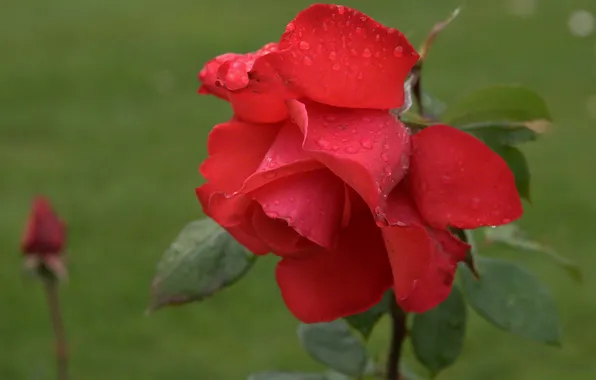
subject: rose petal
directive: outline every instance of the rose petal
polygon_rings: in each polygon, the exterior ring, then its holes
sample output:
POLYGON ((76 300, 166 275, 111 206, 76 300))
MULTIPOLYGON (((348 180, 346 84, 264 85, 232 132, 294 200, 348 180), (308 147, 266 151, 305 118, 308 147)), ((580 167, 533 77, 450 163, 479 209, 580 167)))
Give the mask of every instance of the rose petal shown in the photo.
POLYGON ((262 241, 270 247, 272 253, 283 257, 292 255, 297 256, 303 252, 313 248, 314 245, 288 225, 286 221, 279 219, 275 219, 268 217, 262 210, 258 209, 252 214, 252 224, 255 232, 262 241))
POLYGON ((360 194, 380 220, 384 218, 387 195, 404 176, 408 167, 408 160, 410 148, 410 135, 404 125, 386 111, 374 110, 360 110, 339 108, 313 103, 304 104, 297 101, 290 101, 288 104, 293 118, 304 133, 303 149, 321 162, 360 194))
POLYGON ((345 204, 345 192, 343 182, 329 171, 325 169, 320 169, 287 177, 270 183, 266 186, 258 189, 250 194, 262 207, 266 215, 271 218, 283 219, 291 227, 302 236, 319 245, 330 248, 336 245, 337 235, 341 227, 345 204))
POLYGON ((272 181, 295 174, 312 170, 323 168, 322 164, 309 156, 303 151, 302 146, 303 135, 297 125, 288 120, 281 129, 267 152, 264 156, 261 163, 254 173, 246 179, 240 192, 249 192, 258 188, 272 181))
POLYGON ((227 198, 220 192, 218 192, 212 184, 207 183, 196 189, 196 194, 203 208, 204 214, 210 217, 223 227, 241 244, 254 254, 261 255, 271 252, 271 248, 265 243, 261 239, 255 231, 252 224, 252 216, 258 206, 243 195, 227 198))
POLYGON ((408 74, 419 57, 404 35, 395 29, 384 26, 359 11, 346 7, 327 4, 315 4, 298 14, 294 20, 289 23, 279 43, 279 52, 274 52, 266 57, 278 70, 281 77, 297 92, 308 98, 318 102, 339 107, 385 109, 398 108, 403 104, 404 98, 403 84, 408 74))
POLYGON ((241 188, 245 180, 256 171, 276 137, 282 125, 278 124, 267 124, 257 125, 234 120, 225 123, 216 125, 210 133, 207 142, 209 156, 202 164, 200 170, 202 175, 220 191, 231 194, 241 188))
POLYGON ((240 54, 228 53, 217 57, 206 64, 199 74, 199 79, 202 83, 198 93, 211 94, 230 101, 236 116, 244 121, 259 123, 274 123, 287 119, 288 113, 284 100, 289 96, 281 80, 277 75, 275 69, 266 61, 259 58, 277 50, 277 44, 269 43, 254 53, 240 54))
POLYGON ((363 214, 355 215, 350 224, 342 233, 338 248, 331 250, 319 249, 306 259, 285 258, 278 263, 276 276, 284 301, 291 312, 301 321, 307 323, 326 322, 365 311, 380 301, 385 291, 391 287, 392 281, 390 268, 380 232, 366 208, 363 214))
POLYGON ((388 220, 392 225, 382 228, 382 231, 392 268, 394 281, 394 290, 398 304, 406 311, 421 313, 433 308, 445 299, 450 293, 458 261, 464 260, 469 246, 453 236, 447 231, 425 226, 408 194, 400 187, 389 196, 388 220))
POLYGON ((435 125, 427 128, 413 136, 413 151, 411 160, 410 177, 411 187, 414 199, 421 214, 427 222, 438 228, 450 226, 466 229, 488 226, 506 224, 519 218, 524 211, 517 191, 513 174, 503 159, 478 139, 464 132, 445 125, 435 125))
POLYGON ((58 217, 52 208, 48 199, 38 196, 33 201, 32 208, 27 223, 24 235, 22 239, 21 247, 23 254, 39 254, 43 255, 58 254, 64 249, 66 230, 65 225, 58 217))

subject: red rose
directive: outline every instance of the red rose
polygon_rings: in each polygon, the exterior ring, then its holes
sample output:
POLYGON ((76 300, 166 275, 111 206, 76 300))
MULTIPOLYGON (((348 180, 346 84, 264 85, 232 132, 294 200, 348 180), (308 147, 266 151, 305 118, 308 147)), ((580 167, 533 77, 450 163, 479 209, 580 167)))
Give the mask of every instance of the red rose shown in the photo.
POLYGON ((278 44, 271 43, 255 53, 221 55, 208 63, 199 75, 202 85, 199 91, 230 101, 235 113, 234 119, 214 127, 208 138, 208 158, 200 168, 207 182, 196 191, 205 213, 227 229, 237 240, 256 254, 274 253, 282 258, 275 273, 285 302, 296 317, 305 322, 328 321, 367 310, 381 299, 384 292, 393 286, 399 305, 406 311, 423 312, 437 305, 450 293, 457 262, 463 260, 468 246, 448 232, 447 227, 469 228, 505 224, 521 216, 522 208, 511 171, 503 160, 475 137, 445 125, 432 126, 414 135, 388 111, 401 106, 404 100, 403 82, 419 57, 402 33, 382 25, 358 11, 342 6, 316 4, 301 12, 287 27, 278 44))
POLYGON ((26 255, 42 256, 59 255, 63 250, 65 239, 65 228, 64 224, 57 216, 54 212, 48 200, 42 197, 38 197, 34 199, 32 207, 27 223, 21 246, 22 252, 26 255))

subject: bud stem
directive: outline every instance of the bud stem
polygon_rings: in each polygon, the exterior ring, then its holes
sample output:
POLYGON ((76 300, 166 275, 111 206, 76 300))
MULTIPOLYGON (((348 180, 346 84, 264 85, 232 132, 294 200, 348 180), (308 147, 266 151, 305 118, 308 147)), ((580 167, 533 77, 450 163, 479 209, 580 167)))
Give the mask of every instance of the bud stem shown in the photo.
POLYGON ((52 327, 55 335, 55 351, 57 370, 57 380, 68 380, 68 358, 66 338, 64 326, 62 320, 58 292, 58 280, 53 276, 47 275, 43 277, 44 287, 48 304, 52 327))

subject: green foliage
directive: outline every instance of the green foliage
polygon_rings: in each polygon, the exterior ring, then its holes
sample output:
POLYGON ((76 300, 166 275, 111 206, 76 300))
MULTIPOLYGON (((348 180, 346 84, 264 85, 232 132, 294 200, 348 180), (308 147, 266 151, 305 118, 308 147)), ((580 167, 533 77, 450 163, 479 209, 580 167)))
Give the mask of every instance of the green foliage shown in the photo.
POLYGON ((454 363, 460 354, 462 349, 465 335, 467 318, 467 308, 461 292, 458 287, 454 286, 452 292, 446 300, 430 311, 414 316, 413 325, 410 334, 414 352, 419 361, 430 371, 434 378, 440 371, 454 363))
POLYGON ((364 373, 367 363, 367 354, 366 349, 360 340, 353 335, 347 323, 343 320, 338 320, 328 323, 304 324, 300 324, 298 328, 298 336, 303 346, 313 359, 341 373, 352 376, 358 376, 364 373))
POLYGON ((487 242, 500 244, 524 251, 534 252, 546 254, 550 258, 567 271, 570 276, 578 282, 582 282, 582 273, 580 268, 573 262, 567 258, 559 254, 556 250, 551 247, 533 240, 528 237, 515 223, 503 226, 484 229, 485 238, 487 242))
POLYGON ((491 121, 496 126, 503 125, 508 122, 524 122, 551 121, 551 117, 545 102, 538 94, 531 90, 518 85, 497 85, 478 90, 468 95, 452 106, 448 108, 444 116, 444 121, 450 125, 464 128, 468 125, 478 123, 486 124, 491 121))
POLYGON ((471 272, 465 267, 461 268, 463 288, 469 303, 478 314, 494 325, 509 332, 534 340, 549 344, 560 344, 560 332, 558 316, 555 302, 547 288, 532 274, 514 263, 498 259, 478 257, 477 262, 480 279, 475 279, 471 272))
POLYGON ((277 372, 269 371, 255 374, 249 376, 247 380, 330 380, 327 376, 323 374, 311 373, 287 372, 277 372))
POLYGON ((395 297, 391 290, 385 293, 381 301, 366 311, 362 313, 350 316, 345 318, 349 325, 360 332, 365 339, 368 339, 374 328, 378 322, 389 310, 389 306, 391 301, 391 297, 395 297))
POLYGON ((180 233, 176 239, 166 251, 157 268, 157 272, 153 280, 151 289, 152 295, 151 310, 156 310, 165 306, 183 304, 195 301, 200 301, 231 284, 243 276, 251 267, 255 258, 249 253, 221 227, 208 217, 188 224, 180 233))

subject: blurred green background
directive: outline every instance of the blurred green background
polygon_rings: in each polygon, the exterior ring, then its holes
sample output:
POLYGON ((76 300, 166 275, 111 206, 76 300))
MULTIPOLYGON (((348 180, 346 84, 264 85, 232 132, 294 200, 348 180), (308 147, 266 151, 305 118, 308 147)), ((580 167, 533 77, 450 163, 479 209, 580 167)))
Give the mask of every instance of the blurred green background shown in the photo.
MULTIPOLYGON (((176 0, 79 1, 71 0, 3 0, 0 14, 0 380, 53 379, 51 335, 41 287, 21 276, 18 244, 32 195, 45 192, 70 225, 70 283, 63 287, 64 312, 70 340, 73 378, 82 380, 117 379, 178 379, 223 380, 244 379, 249 372, 267 369, 319 369, 300 348, 295 333, 296 322, 283 305, 273 278, 274 258, 263 259, 243 282, 202 304, 164 310, 146 318, 144 314, 155 263, 183 225, 201 214, 193 190, 202 180, 196 169, 205 156, 205 137, 213 125, 230 117, 229 106, 214 98, 198 96, 196 74, 207 59, 227 51, 247 52, 278 38, 289 20, 310 1, 176 0)), ((548 242, 582 266, 586 280, 578 286, 553 264, 534 253, 495 252, 527 263, 551 286, 560 306, 564 340, 562 349, 544 347, 498 331, 476 316, 472 319, 463 355, 458 363, 443 374, 442 379, 596 379, 596 245, 594 221, 596 217, 596 33, 581 38, 570 32, 569 17, 580 8, 596 14, 594 0, 467 0, 461 17, 438 38, 425 68, 425 88, 448 103, 482 85, 505 82, 522 83, 542 93, 550 106, 557 125, 543 141, 525 147, 533 172, 533 205, 528 207, 521 224, 535 236, 548 242)), ((356 0, 345 2, 402 31, 417 45, 436 21, 444 19, 462 0, 356 0)), ((384 354, 385 320, 370 343, 374 353, 384 354)))

